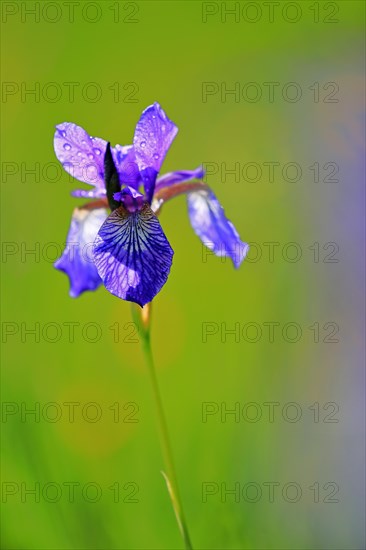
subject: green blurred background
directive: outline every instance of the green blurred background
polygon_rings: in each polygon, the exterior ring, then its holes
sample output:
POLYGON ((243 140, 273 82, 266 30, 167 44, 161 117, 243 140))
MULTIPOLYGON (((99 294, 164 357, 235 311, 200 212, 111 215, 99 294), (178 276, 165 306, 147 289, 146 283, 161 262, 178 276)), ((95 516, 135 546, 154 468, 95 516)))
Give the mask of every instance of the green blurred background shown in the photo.
POLYGON ((53 147, 54 124, 69 120, 83 126, 89 133, 122 144, 131 143, 135 123, 144 107, 158 100, 180 130, 164 164, 163 172, 216 162, 217 174, 206 177, 244 240, 253 243, 249 259, 236 272, 229 261, 207 255, 189 224, 184 196, 165 206, 160 220, 175 251, 172 273, 153 307, 153 347, 170 428, 183 501, 195 549, 309 549, 364 548, 364 465, 362 256, 363 143, 363 2, 280 2, 271 21, 268 3, 147 1, 135 2, 75 2, 73 18, 66 2, 2 2, 3 79, 2 116, 2 224, 4 245, 2 306, 3 338, 2 395, 3 402, 2 547, 8 549, 180 549, 182 545, 161 472, 163 467, 154 420, 153 401, 137 337, 132 333, 130 306, 101 289, 74 300, 68 297, 68 279, 51 266, 65 241, 72 209, 80 202, 70 197, 70 190, 81 186, 57 168, 53 147), (300 340, 291 344, 281 333, 287 322, 302 327, 300 340), (283 165, 295 162, 303 169, 298 182, 282 176, 283 165), (247 162, 261 166, 261 178, 245 177, 247 162), (248 81, 263 92, 259 101, 249 101, 248 81), (291 81, 302 94, 297 102, 286 100, 296 88, 285 88, 291 81), (297 262, 289 261, 291 241, 302 254, 297 262), (264 162, 280 163, 271 182, 264 162), (229 169, 239 162, 240 176, 225 175, 221 163, 229 169), (213 95, 202 97, 203 82, 215 83, 213 95), (276 82, 274 101, 269 101, 265 82, 276 82), (267 335, 269 322, 279 323, 272 343, 267 335), (202 421, 202 411, 208 401, 214 413, 202 421), (239 85, 241 97, 220 93, 239 85), (73 100, 69 98, 67 82, 77 83, 73 100), (225 415, 225 409, 239 408, 241 416, 225 415), (278 402, 271 422, 268 402, 278 402), (275 483, 274 498, 269 498, 268 482, 275 483), (70 323, 76 323, 73 343, 69 336, 70 323), (37 95, 20 93, 39 85, 37 95), (72 421, 68 403, 75 403, 75 417, 72 421), (269 242, 276 243, 273 259, 269 254, 269 242), (240 335, 224 334, 237 325, 240 335), (202 338, 207 322, 213 334, 202 338), (35 326, 40 337, 25 332, 35 326), (236 486, 240 495, 224 494, 236 486), (313 336, 319 323, 319 343, 313 336), (215 494, 205 497, 205 487, 215 494))

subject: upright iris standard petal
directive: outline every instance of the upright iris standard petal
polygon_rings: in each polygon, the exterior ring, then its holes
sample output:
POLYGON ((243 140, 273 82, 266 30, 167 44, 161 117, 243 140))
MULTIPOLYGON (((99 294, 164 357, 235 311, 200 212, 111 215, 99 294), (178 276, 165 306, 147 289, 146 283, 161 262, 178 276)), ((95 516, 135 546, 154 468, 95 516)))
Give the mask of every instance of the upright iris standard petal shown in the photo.
POLYGON ((104 171, 103 165, 106 146, 107 142, 100 138, 92 138, 83 128, 72 123, 65 122, 56 126, 56 131, 54 137, 54 148, 57 157, 67 172, 80 181, 95 186, 95 191, 94 196, 99 196, 103 194, 104 190, 104 181, 103 177, 104 171))
POLYGON ((229 256, 237 269, 247 254, 249 247, 247 243, 241 241, 239 235, 234 226, 226 217, 223 208, 212 191, 207 186, 207 189, 189 193, 187 197, 188 205, 188 212, 193 229, 200 238, 204 245, 210 249, 218 256, 229 256))
POLYGON ((95 266, 92 252, 94 241, 98 231, 107 217, 107 212, 105 208, 75 208, 73 212, 65 249, 60 259, 55 262, 54 267, 64 272, 68 275, 70 282, 70 296, 76 297, 86 290, 94 290, 102 283, 95 266))
POLYGON ((124 146, 116 145, 112 150, 112 155, 117 169, 120 177, 120 181, 128 185, 137 189, 142 182, 140 174, 138 165, 136 159, 134 148, 132 145, 124 146))
POLYGON ((173 251, 162 229, 158 220, 147 203, 144 203, 140 209, 133 212, 122 206, 112 212, 100 229, 95 240, 94 255, 95 266, 107 289, 113 294, 122 299, 135 302, 142 306, 151 301, 160 290, 167 280, 172 263, 173 251))
POLYGON ((147 199, 151 204, 156 178, 168 150, 177 133, 178 129, 172 121, 168 118, 166 114, 158 103, 155 103, 143 111, 139 121, 136 126, 133 143, 136 159, 144 186, 147 199))

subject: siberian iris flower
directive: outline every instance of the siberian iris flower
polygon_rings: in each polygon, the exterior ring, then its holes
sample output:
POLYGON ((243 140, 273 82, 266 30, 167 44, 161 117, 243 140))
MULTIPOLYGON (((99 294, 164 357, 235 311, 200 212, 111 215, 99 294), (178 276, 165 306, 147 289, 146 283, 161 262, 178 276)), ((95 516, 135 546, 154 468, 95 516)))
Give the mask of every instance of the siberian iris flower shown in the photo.
POLYGON ((239 267, 248 250, 248 245, 241 241, 233 225, 226 217, 223 209, 212 190, 202 180, 205 172, 200 168, 189 171, 177 171, 158 177, 166 154, 177 133, 178 129, 157 102, 144 110, 136 126, 132 145, 111 147, 109 141, 89 136, 84 129, 72 123, 57 124, 54 140, 55 153, 65 170, 75 178, 91 186, 89 190, 78 189, 72 193, 75 197, 95 199, 82 207, 74 210, 64 252, 54 266, 67 274, 70 280, 70 295, 76 297, 86 290, 95 290, 102 282, 109 292, 122 299, 134 302, 142 306, 151 301, 164 285, 168 277, 172 263, 173 251, 157 217, 158 212, 166 201, 180 194, 187 194, 188 212, 192 227, 203 243, 219 256, 230 256, 235 267, 239 267))

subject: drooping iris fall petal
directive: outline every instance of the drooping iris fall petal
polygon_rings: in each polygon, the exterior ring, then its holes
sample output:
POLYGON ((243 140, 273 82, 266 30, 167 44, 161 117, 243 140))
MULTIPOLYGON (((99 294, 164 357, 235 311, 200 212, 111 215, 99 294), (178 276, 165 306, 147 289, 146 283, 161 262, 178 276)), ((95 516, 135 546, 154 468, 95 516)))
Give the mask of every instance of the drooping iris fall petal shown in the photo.
POLYGON ((212 191, 208 188, 192 192, 187 194, 188 212, 192 227, 203 243, 218 256, 229 256, 232 260, 235 267, 238 268, 247 254, 249 247, 247 243, 241 241, 240 237, 233 224, 227 219, 223 208, 212 191))
POLYGON ((160 290, 167 280, 171 266, 174 253, 162 229, 158 220, 147 203, 143 203, 142 207, 133 211, 121 206, 112 212, 101 227, 95 240, 94 253, 95 266, 106 288, 113 294, 122 299, 135 302, 142 306, 151 301, 160 290))
POLYGON ((66 273, 70 281, 70 296, 76 297, 86 290, 95 290, 102 282, 94 265, 93 252, 93 244, 98 231, 107 217, 107 210, 104 208, 75 208, 73 212, 65 249, 61 257, 55 262, 54 267, 66 273))

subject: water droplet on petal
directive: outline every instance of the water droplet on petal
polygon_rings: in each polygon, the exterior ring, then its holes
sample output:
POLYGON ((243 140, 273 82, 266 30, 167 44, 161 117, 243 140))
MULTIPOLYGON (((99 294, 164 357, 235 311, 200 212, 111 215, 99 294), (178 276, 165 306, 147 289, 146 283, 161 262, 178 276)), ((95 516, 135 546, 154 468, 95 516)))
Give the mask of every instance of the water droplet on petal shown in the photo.
POLYGON ((154 153, 153 157, 155 160, 159 160, 159 154, 155 153, 154 153))
POLYGON ((59 134, 64 138, 66 137, 66 132, 63 130, 59 130, 59 134))
POLYGON ((146 144, 146 141, 141 141, 140 144, 141 148, 145 148, 146 144))
POLYGON ((97 148, 94 148, 94 150, 95 154, 99 156, 101 154, 101 150, 97 148))
POLYGON ((86 145, 86 141, 84 140, 82 140, 81 143, 82 145, 86 145))
POLYGON ((66 142, 63 146, 63 148, 67 151, 71 150, 71 145, 67 143, 66 142))
POLYGON ((77 156, 81 157, 82 155, 82 154, 79 150, 77 153, 77 156))
POLYGON ((88 153, 88 155, 87 155, 90 160, 93 160, 94 159, 94 155, 92 153, 88 153))

